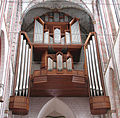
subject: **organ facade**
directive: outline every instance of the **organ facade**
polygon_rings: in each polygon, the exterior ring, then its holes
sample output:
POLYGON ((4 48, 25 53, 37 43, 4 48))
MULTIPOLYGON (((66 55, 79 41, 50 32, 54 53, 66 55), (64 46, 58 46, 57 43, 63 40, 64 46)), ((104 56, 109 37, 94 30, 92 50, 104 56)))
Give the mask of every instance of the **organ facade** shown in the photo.
POLYGON ((102 0, 106 3, 103 3, 99 0, 88 0, 90 3, 84 1, 62 0, 33 0, 29 1, 17 0, 9 1, 5 0, 5 1, 0 2, 0 18, 1 16, 0 25, 0 77, 1 75, 0 84, 0 117, 3 118, 72 118, 119 118, 120 109, 119 84, 120 84, 119 77, 119 28, 119 20, 120 18, 119 13, 118 0, 102 0))
POLYGON ((81 37, 80 23, 78 18, 73 18, 61 12, 49 12, 41 16, 34 18, 34 25, 33 40, 30 40, 26 32, 22 31, 20 33, 19 39, 19 43, 16 68, 16 75, 14 81, 14 93, 10 100, 10 108, 14 114, 21 115, 27 114, 29 110, 29 97, 43 96, 52 97, 50 96, 58 97, 63 96, 74 97, 78 96, 89 97, 90 106, 91 112, 94 115, 105 114, 110 109, 110 105, 109 98, 105 93, 103 78, 101 67, 99 52, 96 32, 90 32, 84 44, 81 37), (32 60, 35 63, 39 63, 39 69, 37 70, 32 67, 32 60), (82 63, 80 59, 82 57, 83 61, 82 63), (82 55, 78 55, 82 52, 83 51, 82 55), (31 74, 31 67, 33 72, 31 74), (68 88, 71 87, 71 89, 68 88))

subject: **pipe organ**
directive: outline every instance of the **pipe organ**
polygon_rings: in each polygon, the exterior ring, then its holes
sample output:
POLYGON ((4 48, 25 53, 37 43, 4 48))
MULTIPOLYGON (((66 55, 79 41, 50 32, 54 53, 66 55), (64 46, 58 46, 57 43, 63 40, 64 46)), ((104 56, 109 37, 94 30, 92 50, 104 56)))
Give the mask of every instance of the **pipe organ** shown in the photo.
POLYGON ((75 18, 72 18, 65 14, 57 12, 51 13, 51 12, 43 16, 45 17, 36 17, 34 20, 34 31, 33 36, 34 38, 32 44, 25 32, 20 32, 20 38, 18 46, 17 59, 15 77, 14 88, 14 92, 10 99, 10 110, 12 110, 13 114, 17 114, 24 115, 28 113, 29 109, 29 96, 34 97, 41 97, 39 96, 45 97, 60 96, 85 97, 89 97, 90 107, 91 113, 95 115, 101 114, 105 114, 110 107, 109 97, 105 95, 104 83, 101 66, 98 46, 96 32, 91 32, 83 45, 81 39, 80 26, 79 19, 75 18), (37 62, 32 64, 32 68, 33 72, 31 72, 31 61, 37 62), (81 63, 81 57, 85 61, 81 63), (81 66, 85 68, 80 69, 81 66), (32 56, 32 61, 31 59, 32 56))
POLYGON ((31 51, 32 47, 28 38, 26 34, 27 33, 21 32, 20 35, 19 45, 18 49, 18 53, 17 57, 18 63, 16 65, 16 74, 15 78, 16 82, 14 84, 15 88, 13 89, 15 89, 13 95, 12 97, 11 95, 10 102, 10 109, 11 109, 13 113, 18 114, 27 114, 29 106, 29 84, 30 72, 31 56, 31 51))
POLYGON ((98 45, 96 35, 95 33, 90 33, 87 40, 86 39, 84 50, 85 50, 87 67, 88 72, 89 84, 89 88, 90 92, 89 93, 90 99, 90 103, 91 113, 95 115, 98 114, 102 114, 106 113, 109 108, 110 110, 110 106, 109 97, 105 95, 104 85, 102 72, 101 71, 101 67, 99 53, 98 45))

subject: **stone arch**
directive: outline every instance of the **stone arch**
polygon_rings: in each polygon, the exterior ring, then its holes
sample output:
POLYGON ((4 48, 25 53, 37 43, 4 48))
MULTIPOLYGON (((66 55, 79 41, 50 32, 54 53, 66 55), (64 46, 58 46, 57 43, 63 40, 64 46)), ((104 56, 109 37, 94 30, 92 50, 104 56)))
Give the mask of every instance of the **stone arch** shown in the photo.
MULTIPOLYGON (((71 1, 67 0, 51 0, 52 2, 52 3, 56 1, 57 3, 57 1, 66 2, 72 3, 79 4, 78 6, 80 6, 82 10, 83 10, 90 15, 90 16, 93 21, 94 18, 92 13, 83 0, 78 1, 80 2, 77 1, 77 2, 74 0, 71 1)), ((32 0, 28 5, 26 9, 23 11, 21 19, 21 24, 23 20, 23 19, 28 12, 29 11, 34 8, 37 7, 38 7, 39 4, 46 2, 50 2, 50 0, 42 0, 38 2, 37 0, 32 0)), ((66 5, 65 7, 67 7, 66 5)), ((71 7, 73 7, 72 5, 71 7)), ((63 4, 64 4, 64 3, 63 2, 63 4)))
POLYGON ((62 115, 66 118, 75 118, 75 116, 70 108, 63 102, 57 98, 56 97, 52 99, 47 102, 43 107, 39 113, 37 118, 44 118, 48 115, 54 112, 54 111, 62 115))

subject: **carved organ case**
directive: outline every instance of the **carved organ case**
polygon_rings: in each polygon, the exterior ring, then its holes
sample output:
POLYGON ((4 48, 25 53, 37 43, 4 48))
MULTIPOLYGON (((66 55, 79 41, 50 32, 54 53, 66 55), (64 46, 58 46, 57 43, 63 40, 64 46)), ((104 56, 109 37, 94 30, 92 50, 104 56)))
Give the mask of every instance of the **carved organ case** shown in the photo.
POLYGON ((13 114, 17 114, 24 115, 28 113, 29 109, 29 80, 30 76, 31 60, 32 50, 32 46, 28 37, 26 33, 24 32, 20 32, 19 38, 18 49, 17 55, 16 68, 14 82, 14 89, 13 96, 10 97, 10 104, 9 106, 12 111, 13 114))
POLYGON ((87 70, 86 75, 88 72, 89 84, 89 97, 91 98, 89 98, 91 113, 94 115, 104 114, 107 113, 107 110, 110 109, 110 103, 109 98, 110 97, 106 96, 105 92, 103 76, 102 71, 100 58, 98 45, 96 33, 95 32, 91 32, 88 37, 86 41, 84 46, 85 56, 86 57, 85 62, 85 66, 87 66, 87 70))

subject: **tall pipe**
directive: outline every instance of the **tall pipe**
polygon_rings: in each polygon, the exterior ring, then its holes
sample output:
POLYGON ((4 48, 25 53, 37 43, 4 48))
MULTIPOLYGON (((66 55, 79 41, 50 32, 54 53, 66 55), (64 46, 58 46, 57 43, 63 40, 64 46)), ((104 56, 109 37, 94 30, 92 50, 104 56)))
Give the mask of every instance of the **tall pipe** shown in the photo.
POLYGON ((19 93, 21 97, 22 93, 22 89, 23 83, 23 76, 24 78, 23 74, 24 76, 24 70, 25 58, 25 54, 26 44, 26 40, 23 40, 23 48, 22 57, 21 70, 20 82, 19 89, 19 93))
POLYGON ((70 33, 69 32, 65 32, 66 38, 66 44, 71 44, 70 33))
POLYGON ((53 61, 49 56, 48 58, 48 70, 52 70, 53 68, 53 61))
POLYGON ((29 49, 28 64, 28 65, 27 69, 28 67, 27 71, 27 75, 26 88, 26 96, 28 96, 28 92, 29 84, 29 79, 30 67, 30 63, 31 59, 30 61, 31 55, 31 49, 29 49))
POLYGON ((54 30, 54 43, 59 44, 61 43, 61 30, 57 28, 55 29, 54 30))
POLYGON ((96 95, 96 91, 95 86, 93 73, 92 60, 90 48, 90 45, 88 45, 88 54, 90 61, 90 70, 91 74, 92 82, 93 87, 94 95, 96 95))
POLYGON ((90 67, 88 55, 88 50, 86 48, 86 52, 87 62, 88 74, 89 81, 90 93, 91 96, 93 96, 92 90, 93 88, 92 87, 92 83, 90 71, 90 67))
POLYGON ((90 45, 91 49, 90 47, 92 55, 92 60, 93 70, 95 83, 97 94, 98 96, 99 94, 99 90, 97 78, 96 68, 95 61, 95 56, 93 47, 92 40, 90 41, 90 45))
POLYGON ((60 72, 63 68, 63 61, 62 56, 63 55, 59 54, 57 56, 57 68, 60 72))
POLYGON ((98 63, 97 52, 95 40, 94 36, 92 36, 93 45, 95 53, 95 57, 97 69, 98 80, 101 93, 102 94, 103 94, 103 90, 101 81, 100 76, 99 67, 98 63))
POLYGON ((18 90, 20 77, 20 72, 21 68, 20 70, 21 66, 21 59, 22 55, 23 43, 23 35, 21 35, 20 47, 19 56, 18 70, 17 75, 17 79, 16 77, 17 81, 16 79, 17 82, 16 83, 15 94, 18 95, 18 90))
POLYGON ((72 60, 73 59, 69 58, 67 60, 67 69, 71 71, 72 69, 72 60))
POLYGON ((48 31, 44 33, 44 43, 47 44, 49 43, 49 32, 48 31))
POLYGON ((35 21, 35 27, 34 38, 34 42, 37 43, 42 43, 43 41, 43 25, 39 22, 36 20, 35 21))
POLYGON ((26 47, 25 58, 25 62, 24 75, 23 88, 23 95, 25 95, 25 87, 26 83, 27 71, 28 67, 27 69, 28 59, 28 53, 29 45, 27 43, 26 47))

